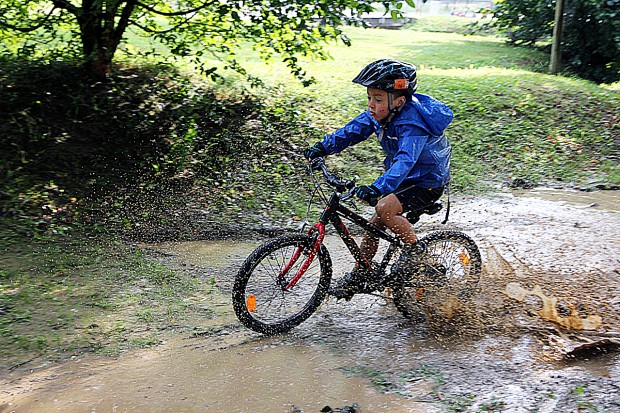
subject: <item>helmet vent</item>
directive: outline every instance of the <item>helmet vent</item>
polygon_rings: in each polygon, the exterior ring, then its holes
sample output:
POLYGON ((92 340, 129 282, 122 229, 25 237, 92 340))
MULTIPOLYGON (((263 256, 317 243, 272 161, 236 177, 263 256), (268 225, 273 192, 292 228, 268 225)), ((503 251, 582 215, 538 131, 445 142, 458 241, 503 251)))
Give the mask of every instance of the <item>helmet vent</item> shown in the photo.
POLYGON ((353 82, 367 87, 374 88, 388 92, 401 91, 405 92, 406 96, 410 97, 417 91, 417 82, 416 67, 411 64, 399 61, 388 59, 381 59, 368 64, 353 80, 353 82))

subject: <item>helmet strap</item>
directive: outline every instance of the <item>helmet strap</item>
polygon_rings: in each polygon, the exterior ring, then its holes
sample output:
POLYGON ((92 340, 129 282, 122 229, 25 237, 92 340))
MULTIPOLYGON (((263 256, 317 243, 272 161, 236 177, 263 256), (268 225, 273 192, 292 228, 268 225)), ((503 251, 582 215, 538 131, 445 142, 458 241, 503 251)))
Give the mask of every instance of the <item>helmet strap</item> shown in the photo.
POLYGON ((393 98, 393 94, 390 92, 388 92, 388 103, 389 113, 387 117, 379 123, 382 125, 383 129, 387 128, 387 126, 392 120, 396 113, 400 112, 402 108, 402 106, 398 107, 394 106, 393 98))
POLYGON ((388 92, 388 103, 389 113, 392 114, 393 114, 400 111, 402 108, 402 106, 395 106, 394 103, 393 93, 392 92, 388 92))

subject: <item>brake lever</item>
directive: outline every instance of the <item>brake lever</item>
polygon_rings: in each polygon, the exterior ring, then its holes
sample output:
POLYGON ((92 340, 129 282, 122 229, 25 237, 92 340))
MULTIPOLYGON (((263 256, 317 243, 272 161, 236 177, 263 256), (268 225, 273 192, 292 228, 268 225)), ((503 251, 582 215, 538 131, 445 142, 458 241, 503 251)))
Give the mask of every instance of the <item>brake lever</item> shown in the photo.
POLYGON ((356 187, 353 185, 346 194, 344 194, 340 195, 341 201, 346 203, 352 206, 355 210, 359 210, 358 206, 355 202, 355 191, 356 187))

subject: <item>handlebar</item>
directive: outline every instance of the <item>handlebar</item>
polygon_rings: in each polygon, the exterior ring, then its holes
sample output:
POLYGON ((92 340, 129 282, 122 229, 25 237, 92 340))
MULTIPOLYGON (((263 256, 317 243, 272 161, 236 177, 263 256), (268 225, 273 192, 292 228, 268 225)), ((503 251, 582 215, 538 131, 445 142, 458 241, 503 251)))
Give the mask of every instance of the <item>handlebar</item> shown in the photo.
MULTIPOLYGON (((356 179, 348 180, 343 180, 330 172, 326 167, 324 159, 319 156, 311 161, 309 168, 310 168, 310 171, 321 170, 325 178, 327 183, 334 188, 337 192, 342 193, 349 190, 352 195, 353 191, 352 190, 356 188, 356 179)), ((378 201, 378 198, 373 198, 368 201, 369 205, 373 207, 377 205, 378 201)))
POLYGON ((355 180, 344 181, 335 175, 330 172, 325 165, 324 159, 319 157, 312 160, 310 166, 311 170, 321 170, 326 179, 327 183, 331 186, 335 188, 339 192, 344 192, 351 189, 355 187, 355 180))

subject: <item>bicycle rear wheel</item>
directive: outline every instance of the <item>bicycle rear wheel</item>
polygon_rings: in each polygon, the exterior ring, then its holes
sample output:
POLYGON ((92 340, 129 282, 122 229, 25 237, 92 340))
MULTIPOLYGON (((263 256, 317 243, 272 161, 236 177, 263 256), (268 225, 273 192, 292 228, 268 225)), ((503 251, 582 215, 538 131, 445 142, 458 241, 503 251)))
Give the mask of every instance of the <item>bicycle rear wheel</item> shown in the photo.
POLYGON ((393 300, 396 307, 406 318, 415 319, 423 318, 425 304, 428 300, 428 295, 440 289, 459 299, 464 300, 470 297, 475 291, 481 275, 482 261, 480 252, 474 241, 466 234, 456 231, 438 231, 421 238, 427 247, 421 262, 414 270, 404 272, 402 269, 392 270, 402 272, 392 275, 401 281, 393 288, 393 300))
POLYGON ((291 234, 272 239, 259 247, 248 257, 240 269, 235 280, 232 297, 234 310, 239 320, 248 328, 267 335, 277 334, 286 332, 303 322, 314 313, 326 296, 330 284, 332 268, 330 256, 326 248, 322 245, 313 261, 294 286, 288 288, 289 283, 295 276, 306 260, 311 251, 315 241, 314 237, 304 234, 291 234), (298 259, 292 258, 299 252, 298 259))

